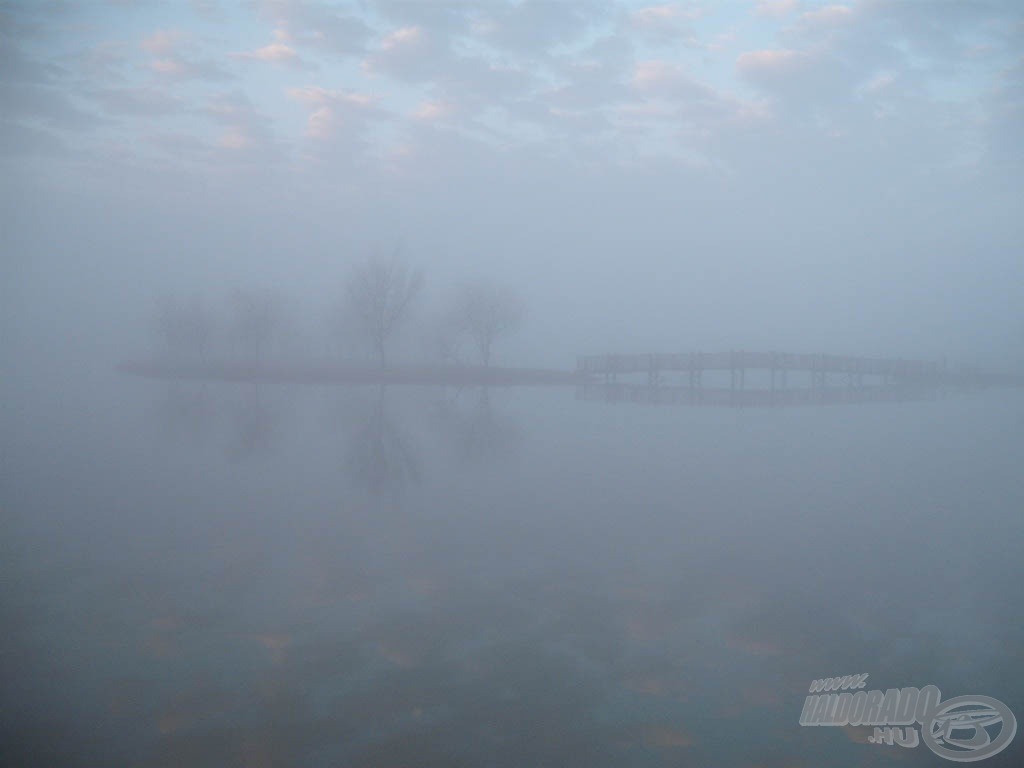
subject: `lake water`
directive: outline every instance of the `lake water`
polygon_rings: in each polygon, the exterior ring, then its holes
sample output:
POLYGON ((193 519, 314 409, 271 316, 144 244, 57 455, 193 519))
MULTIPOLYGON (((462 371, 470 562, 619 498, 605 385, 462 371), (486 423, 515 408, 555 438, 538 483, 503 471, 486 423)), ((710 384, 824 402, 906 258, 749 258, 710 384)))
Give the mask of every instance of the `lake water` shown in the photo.
MULTIPOLYGON (((176 766, 838 766, 947 764, 928 749, 869 744, 870 727, 801 727, 798 721, 812 679, 869 672, 867 689, 937 685, 945 699, 965 694, 994 696, 1024 718, 1024 560, 1024 397, 1019 393, 973 393, 920 402, 767 409, 659 407, 579 401, 571 389, 450 390, 165 384, 99 374, 91 387, 58 389, 9 415, 3 474, 2 588, 5 764, 176 766)), ((1020 737, 984 766, 1021 765, 1020 737)))

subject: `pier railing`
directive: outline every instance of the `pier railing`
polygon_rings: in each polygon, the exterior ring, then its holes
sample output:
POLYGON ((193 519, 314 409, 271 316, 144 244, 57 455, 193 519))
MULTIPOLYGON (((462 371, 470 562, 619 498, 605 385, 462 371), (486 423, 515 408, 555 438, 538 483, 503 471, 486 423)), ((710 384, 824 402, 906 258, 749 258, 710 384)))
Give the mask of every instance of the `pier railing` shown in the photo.
POLYGON ((763 370, 776 372, 799 371, 821 374, 841 374, 898 378, 928 379, 941 377, 945 369, 944 363, 937 361, 902 359, 869 358, 823 354, 799 354, 771 352, 731 351, 714 353, 698 352, 671 354, 612 354, 580 356, 577 361, 577 371, 584 374, 610 376, 637 373, 656 374, 674 372, 698 373, 705 371, 732 371, 763 370))

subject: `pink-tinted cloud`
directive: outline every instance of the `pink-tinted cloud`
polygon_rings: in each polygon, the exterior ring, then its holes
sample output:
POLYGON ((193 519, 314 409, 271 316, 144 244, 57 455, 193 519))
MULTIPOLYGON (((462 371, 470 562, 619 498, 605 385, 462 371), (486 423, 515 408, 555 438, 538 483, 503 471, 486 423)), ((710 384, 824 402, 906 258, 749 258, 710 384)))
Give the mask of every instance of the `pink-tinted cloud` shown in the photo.
POLYGON ((757 4, 755 11, 759 16, 780 18, 786 16, 798 10, 800 5, 799 0, 760 0, 757 4))
POLYGON ((302 68, 305 64, 291 43, 291 36, 284 29, 276 29, 274 33, 275 41, 252 51, 240 52, 232 55, 237 58, 255 60, 275 64, 302 68))
POLYGON ((415 119, 426 122, 434 122, 445 119, 453 113, 454 109, 451 103, 439 101, 432 101, 428 100, 420 103, 417 108, 413 111, 412 115, 415 119))
POLYGON ((818 25, 833 25, 846 23, 852 20, 854 16, 853 9, 847 6, 837 4, 805 12, 800 17, 801 23, 808 23, 818 25))
POLYGON ((808 63, 808 55, 802 52, 788 49, 774 49, 747 52, 740 55, 737 60, 737 69, 742 76, 754 81, 776 80, 793 74, 801 70, 808 63))
POLYGON ((629 24, 632 32, 652 42, 675 43, 682 42, 689 45, 697 45, 698 40, 690 24, 703 16, 703 10, 697 6, 680 3, 669 4, 645 7, 633 12, 629 16, 629 24))
POLYGON ((179 30, 175 29, 157 30, 150 36, 141 41, 140 46, 142 49, 156 56, 167 56, 175 52, 184 38, 183 33, 179 30))
POLYGON ((317 86, 305 86, 287 91, 290 98, 308 107, 310 111, 306 127, 306 134, 310 139, 325 140, 335 136, 342 127, 354 123, 362 123, 370 117, 382 115, 374 98, 366 94, 339 90, 332 90, 317 86))

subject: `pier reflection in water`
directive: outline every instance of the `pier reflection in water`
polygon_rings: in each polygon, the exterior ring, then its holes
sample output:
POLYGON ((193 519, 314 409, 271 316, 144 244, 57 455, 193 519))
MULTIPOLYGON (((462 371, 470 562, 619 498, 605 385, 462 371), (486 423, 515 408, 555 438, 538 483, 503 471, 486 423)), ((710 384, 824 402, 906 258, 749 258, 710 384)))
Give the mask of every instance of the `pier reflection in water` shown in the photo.
POLYGON ((945 387, 921 385, 793 388, 777 389, 741 389, 717 387, 664 386, 619 382, 591 382, 576 388, 576 398, 580 400, 614 403, 636 403, 656 405, 683 405, 709 407, 734 407, 739 408, 780 407, 921 401, 945 397, 949 391, 945 387))

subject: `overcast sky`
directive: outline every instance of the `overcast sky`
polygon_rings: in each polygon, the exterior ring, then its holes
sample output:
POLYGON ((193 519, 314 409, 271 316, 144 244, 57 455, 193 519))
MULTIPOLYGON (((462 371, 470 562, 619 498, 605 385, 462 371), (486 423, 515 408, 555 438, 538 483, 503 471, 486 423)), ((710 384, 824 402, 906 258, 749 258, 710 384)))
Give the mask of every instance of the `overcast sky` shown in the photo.
POLYGON ((423 268, 435 298, 463 276, 487 275, 523 293, 531 312, 515 351, 526 362, 569 365, 584 352, 746 348, 951 358, 995 363, 1006 349, 1015 365, 1024 357, 1021 172, 1024 129, 1024 6, 1016 2, 684 2, 667 4, 538 2, 93 2, 0 4, 0 215, 5 336, 12 350, 78 337, 116 358, 129 355, 146 337, 131 331, 162 292, 273 286, 294 297, 314 329, 352 262, 373 249, 397 246, 423 268))

